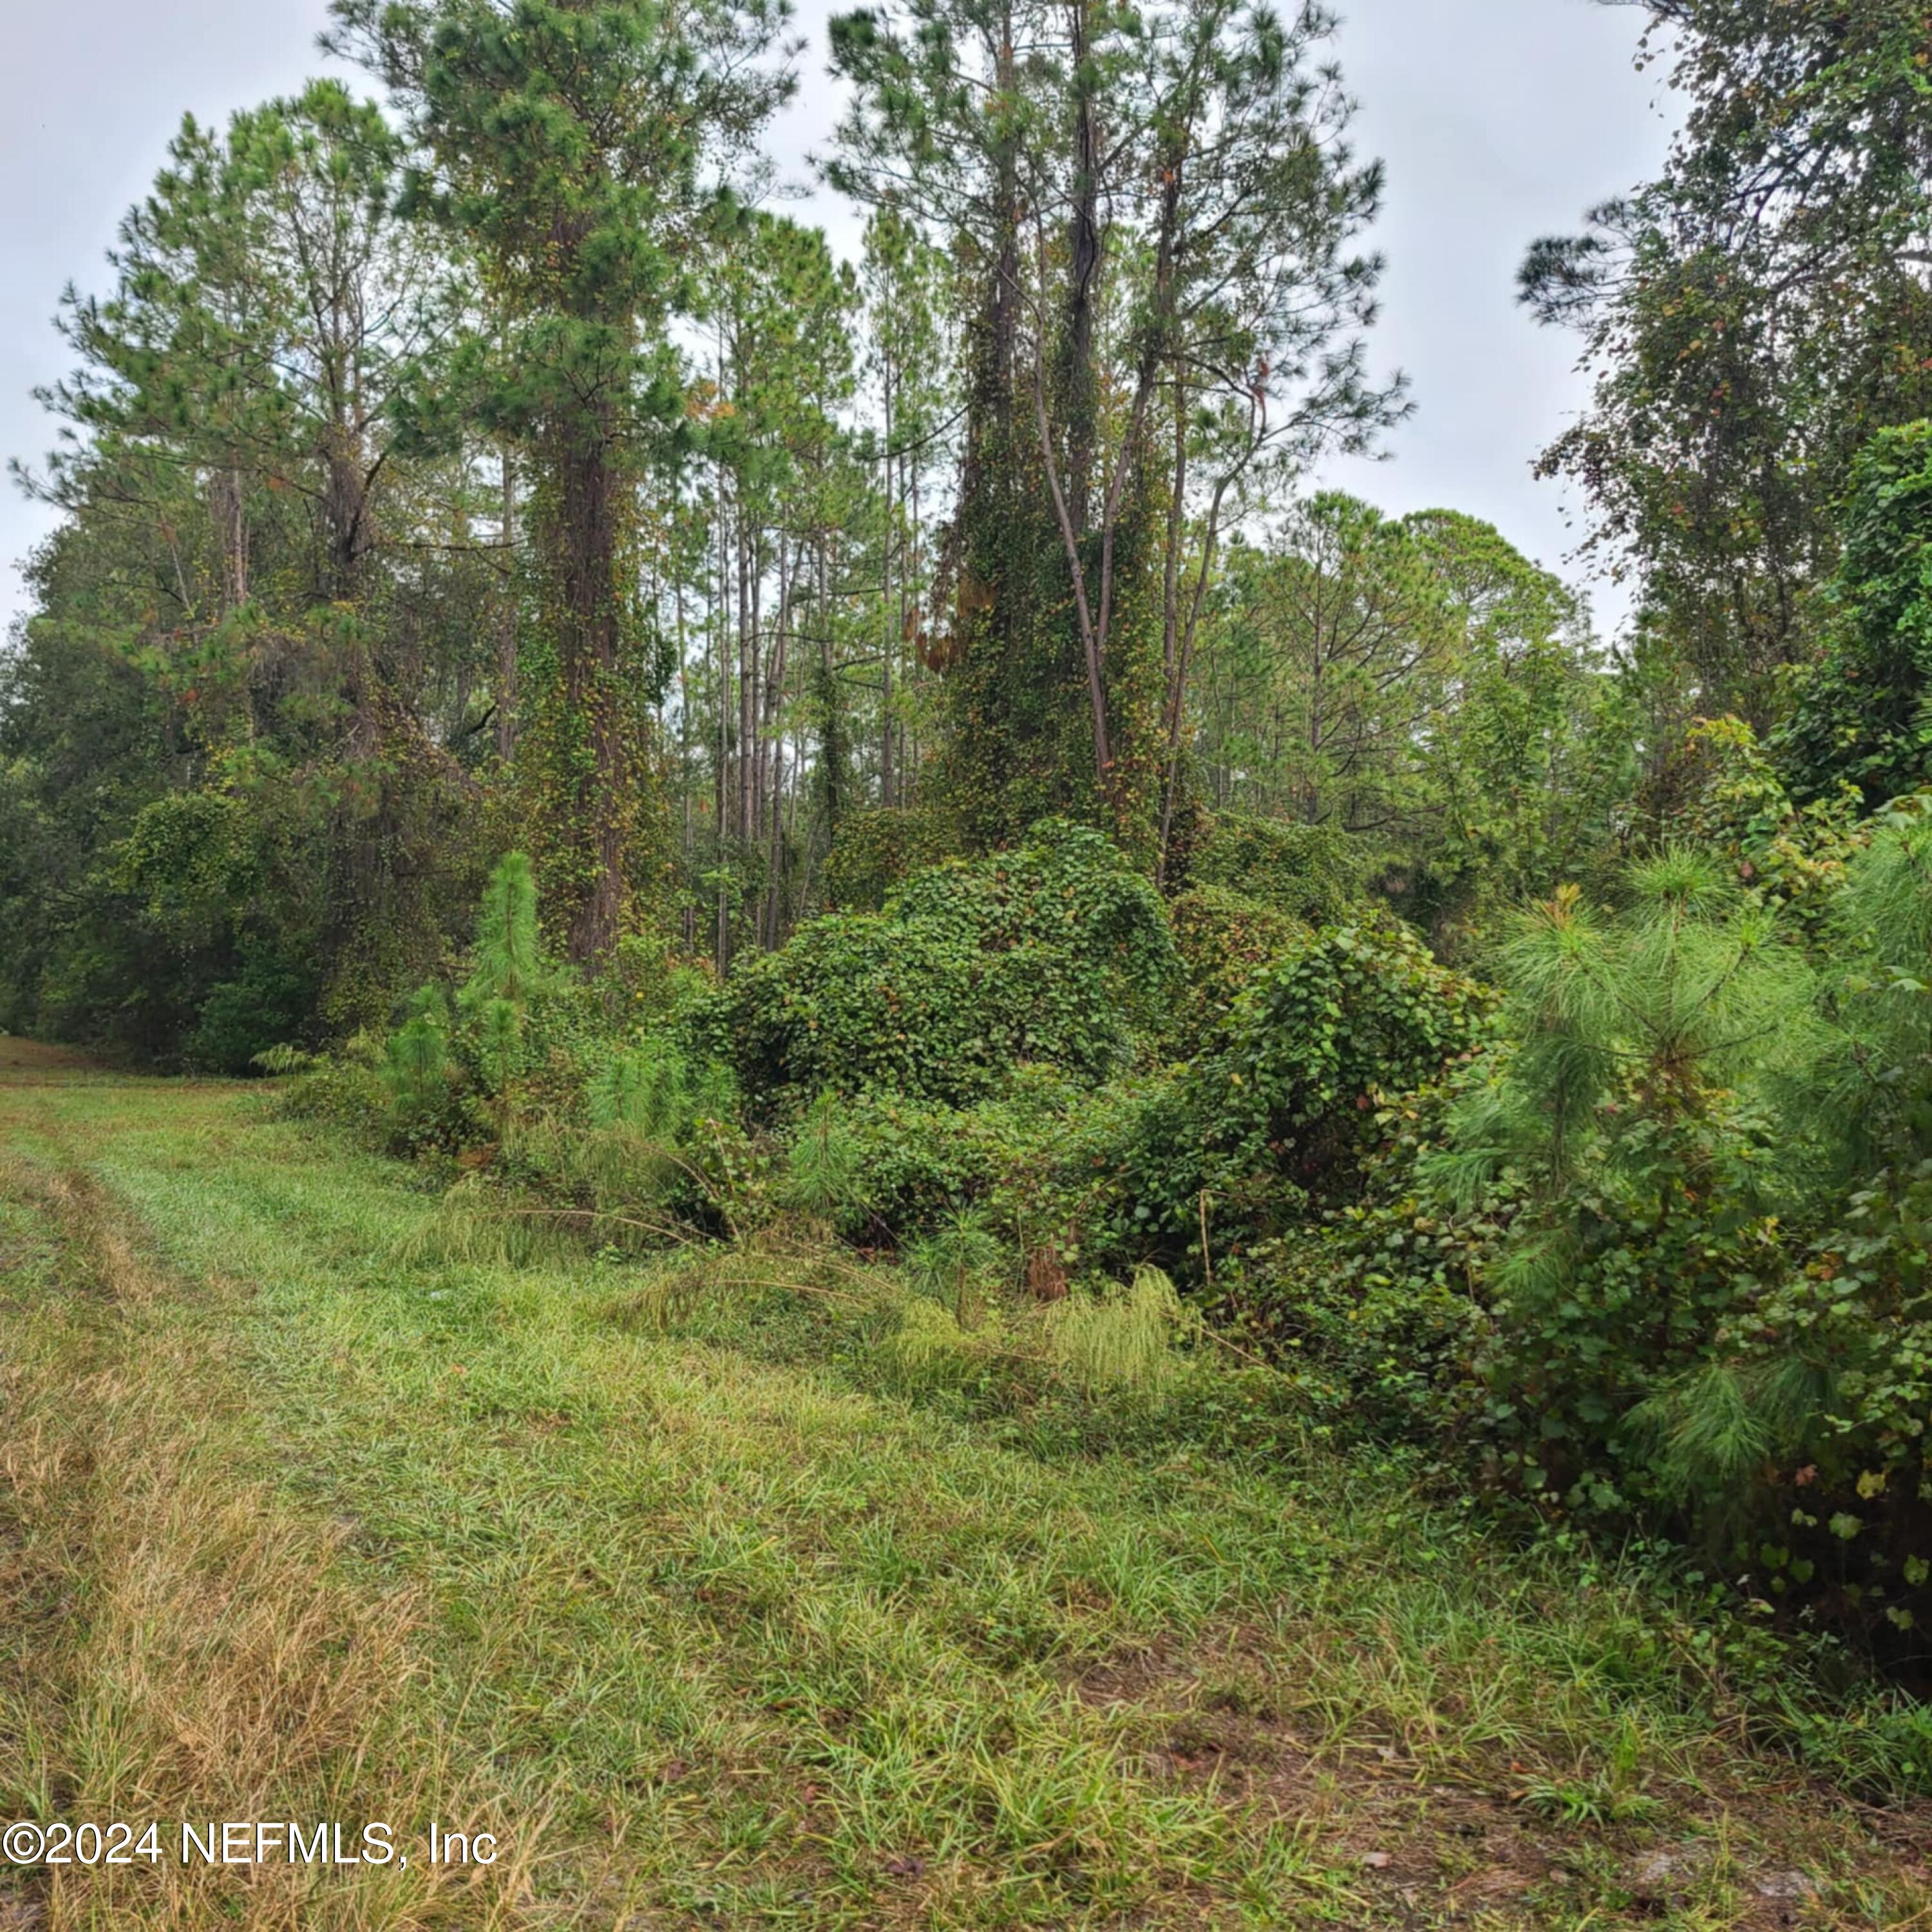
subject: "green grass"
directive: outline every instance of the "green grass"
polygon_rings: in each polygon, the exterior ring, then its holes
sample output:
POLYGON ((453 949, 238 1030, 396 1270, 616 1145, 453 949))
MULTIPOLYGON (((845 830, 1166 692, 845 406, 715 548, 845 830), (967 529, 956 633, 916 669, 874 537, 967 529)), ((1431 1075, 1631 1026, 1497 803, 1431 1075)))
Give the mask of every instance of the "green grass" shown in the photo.
POLYGON ((259 1091, 41 1074, 0 1088, 0 1149, 10 1160, 0 1296, 10 1592, 0 1804, 10 1816, 92 1815, 133 1798, 192 1816, 218 1803, 345 1804, 398 1826, 490 1820, 515 1855, 478 1882, 404 1875, 197 1891, 76 1875, 22 1894, 56 1927, 161 1924, 921 1927, 1905 1924, 1932 1897, 1875 1819, 1743 1742, 1738 1712, 1693 1632, 1614 1570, 1498 1549, 1387 1469, 1346 1465, 1280 1427, 1249 1434, 1267 1453, 1214 1454, 1253 1383, 1202 1364, 1165 1394, 1100 1402, 1064 1390, 898 1387, 859 1288, 817 1294, 810 1258, 753 1257, 666 1287, 664 1268, 565 1256, 521 1268, 456 1256, 416 1175, 274 1117, 259 1091), (208 1592, 226 1605, 233 1645, 183 1634, 208 1592), (245 1599, 309 1637, 284 1654, 236 1608, 245 1599), (334 1687, 328 1722, 280 1722, 320 1676, 334 1687))

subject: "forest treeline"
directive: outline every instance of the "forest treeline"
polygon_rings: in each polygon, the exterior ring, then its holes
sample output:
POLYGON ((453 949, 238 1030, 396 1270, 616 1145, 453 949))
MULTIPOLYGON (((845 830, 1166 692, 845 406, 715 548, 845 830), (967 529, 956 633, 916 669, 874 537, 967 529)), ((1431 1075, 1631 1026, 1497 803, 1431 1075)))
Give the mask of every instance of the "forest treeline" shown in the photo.
POLYGON ((0 1024, 194 1072, 310 1068, 304 1103, 569 1206, 588 1228, 738 1241, 779 1220, 902 1257, 932 1289, 924 1354, 984 1360, 1004 1291, 1158 1325, 1155 1267, 1237 1347, 1284 1368, 1322 1426, 1420 1440, 1472 1486, 1706 1546, 1768 1610, 1914 1652, 1932 1555, 1925 1215, 1932 1198, 1932 26, 1915 0, 1644 0, 1686 118, 1660 176, 1526 252, 1523 301, 1580 340, 1592 401, 1541 459, 1579 494, 1637 614, 1612 645, 1577 590, 1454 508, 1400 518, 1307 482, 1324 455, 1373 449, 1411 405, 1373 352, 1382 170, 1358 154, 1328 10, 1229 0, 898 0, 834 19, 828 55, 850 102, 822 172, 866 217, 856 262, 784 212, 766 139, 806 60, 775 0, 337 0, 329 44, 370 75, 374 100, 332 79, 212 128, 186 122, 94 292, 68 297, 59 448, 26 482, 62 508, 5 665, 0 727, 0 1024))

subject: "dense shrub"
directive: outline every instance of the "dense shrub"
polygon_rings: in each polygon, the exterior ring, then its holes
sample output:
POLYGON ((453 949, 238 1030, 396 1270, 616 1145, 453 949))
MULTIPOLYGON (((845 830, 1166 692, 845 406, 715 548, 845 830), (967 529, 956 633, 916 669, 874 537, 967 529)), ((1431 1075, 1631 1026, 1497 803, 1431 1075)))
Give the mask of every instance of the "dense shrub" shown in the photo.
POLYGON ((931 920, 986 952, 1064 956, 1064 988, 1048 1028, 1077 1033, 1078 1021, 1072 1001, 1076 978, 1089 991, 1106 991, 1137 1024, 1154 1021, 1173 982, 1177 964, 1164 908, 1148 879, 1110 839, 1088 827, 1049 819, 1035 826, 1024 845, 976 861, 952 861, 921 874, 895 899, 891 910, 901 920, 931 920))
POLYGON ((875 915, 832 915, 805 926, 781 952, 764 956, 740 969, 699 1022, 729 1056, 752 1103, 767 1112, 793 1090, 809 1094, 827 1086, 847 1093, 875 1088, 955 1102, 983 1093, 1004 1058, 995 1024, 976 1008, 984 980, 977 950, 934 925, 875 915))
POLYGON ((694 1036, 727 1052, 754 1107, 766 1114, 828 1086, 847 1094, 876 1090, 958 1106, 988 1095, 998 1080, 1024 1061, 1045 1062, 1096 1082, 1132 1060, 1138 1036, 1155 1025, 1177 967, 1163 908, 1150 885, 1098 833, 1049 820, 1021 848, 976 862, 951 863, 918 877, 882 915, 836 915, 804 926, 784 950, 744 967, 704 1011, 694 1036))
POLYGON ((1932 820, 1917 809, 1894 813, 1848 861, 1822 971, 1767 904, 1706 860, 1674 854, 1637 867, 1622 911, 1591 908, 1570 892, 1524 917, 1497 962, 1510 990, 1507 1043, 1442 1086, 1378 1111, 1385 1138, 1368 1156, 1363 1198, 1331 1209, 1319 1231, 1258 1247, 1225 1268, 1216 1288, 1225 1312, 1274 1348, 1335 1425, 1400 1430, 1431 1440, 1462 1474, 1557 1511, 1688 1537, 1760 1595, 1892 1639, 1932 1612, 1932 1000, 1922 976, 1932 946, 1932 820))
POLYGON ((1201 884, 1177 896, 1168 909, 1183 976, 1164 1039, 1168 1050, 1176 1058, 1190 1058, 1204 1045, 1256 974, 1306 942, 1312 930, 1304 921, 1268 903, 1225 887, 1201 884))
POLYGON ((1700 722, 1690 730, 1682 763, 1684 777, 1696 784, 1684 830, 1700 849, 1723 857, 1750 896, 1791 915, 1807 935, 1814 937, 1829 920, 1852 859, 1869 843, 1872 829, 1863 819, 1860 794, 1848 780, 1801 806, 1793 800, 1774 761, 1747 722, 1727 717, 1700 722))
POLYGON ((1323 1202, 1349 1198, 1359 1186, 1361 1163, 1381 1139, 1381 1104, 1432 1080, 1483 1040, 1492 1002, 1481 987, 1439 965, 1408 928, 1384 914, 1318 933, 1250 980, 1202 1055, 1166 1078, 1148 1083, 1112 1120, 1090 1126, 1076 1156, 1096 1177, 1085 1200, 1084 1240, 1111 1257, 1154 1258, 1198 1283, 1215 1263, 1315 1217, 1323 1202))
POLYGON ((950 852, 950 829, 936 813, 916 808, 892 808, 858 812, 842 821, 826 860, 823 881, 826 903, 836 910, 851 912, 882 910, 893 893, 916 873, 941 862, 950 852))
POLYGON ((1827 650, 1802 682, 1793 713, 1773 743, 1790 790, 1801 801, 1832 796, 1844 782, 1855 785, 1871 809, 1932 779, 1932 734, 1925 704, 1932 688, 1932 422, 1881 430, 1865 448, 1855 466, 1827 650))
POLYGON ((1376 857, 1361 841, 1335 826, 1312 825, 1229 812, 1214 815, 1189 859, 1189 884, 1232 891, 1315 926, 1338 922, 1362 898, 1376 857))
POLYGON ((214 986, 202 1004, 199 1019, 185 1043, 184 1058, 193 1069, 232 1075, 248 1073, 262 1053, 300 1036, 306 1029, 320 991, 313 962, 290 956, 270 943, 257 941, 244 948, 236 974, 214 986))
POLYGON ((867 1206, 862 1223, 902 1244, 940 1226, 950 1217, 990 1198, 1010 1160, 1026 1152, 1004 1138, 984 1108, 965 1109, 893 1094, 874 1093, 860 1096, 850 1103, 850 1118, 867 1176, 867 1206))
POLYGON ((1351 1163, 1375 1132, 1374 1110, 1380 1097, 1402 1094, 1426 1082, 1477 1044, 1492 1003, 1477 983, 1440 965, 1410 929, 1385 916, 1327 930, 1258 977, 1238 1000, 1218 1048, 1194 1067, 1186 1088, 1213 1157, 1239 1170, 1271 1154, 1299 1184, 1317 1193, 1351 1185, 1351 1163))

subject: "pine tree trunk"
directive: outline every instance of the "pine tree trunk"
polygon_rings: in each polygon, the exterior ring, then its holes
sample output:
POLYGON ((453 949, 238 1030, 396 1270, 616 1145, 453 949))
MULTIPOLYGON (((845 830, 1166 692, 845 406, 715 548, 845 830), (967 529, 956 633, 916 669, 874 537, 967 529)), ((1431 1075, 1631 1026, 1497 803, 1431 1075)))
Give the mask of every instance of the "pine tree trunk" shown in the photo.
POLYGON ((514 750, 518 668, 518 622, 514 541, 514 473, 512 452, 506 444, 501 460, 501 541, 502 552, 501 606, 498 616, 496 698, 496 746, 499 760, 507 765, 514 750))
POLYGON ((568 955, 580 963, 601 959, 614 948, 620 928, 624 900, 623 836, 628 772, 617 677, 621 633, 617 592, 616 479, 611 463, 607 424, 578 426, 559 466, 561 499, 559 506, 566 568, 559 625, 564 700, 571 731, 583 733, 588 754, 566 781, 569 829, 580 872, 568 940, 568 955))

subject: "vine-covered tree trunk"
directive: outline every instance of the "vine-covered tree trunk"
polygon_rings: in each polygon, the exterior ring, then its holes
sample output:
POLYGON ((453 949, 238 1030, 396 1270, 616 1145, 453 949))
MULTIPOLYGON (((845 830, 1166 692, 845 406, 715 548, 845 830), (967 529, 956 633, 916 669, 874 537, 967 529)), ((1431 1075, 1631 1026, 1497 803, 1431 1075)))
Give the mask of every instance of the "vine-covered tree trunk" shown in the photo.
POLYGON ((618 494, 626 485, 614 472, 607 418, 572 427, 560 434, 554 463, 556 493, 552 549, 564 564, 554 613, 558 650, 556 685, 562 710, 545 722, 554 740, 551 777, 557 796, 548 804, 557 848, 552 866, 552 897, 562 899, 568 951, 574 960, 590 961, 608 954, 620 935, 625 898, 624 851, 632 768, 624 698, 618 680, 622 629, 618 579, 620 557, 618 494))

